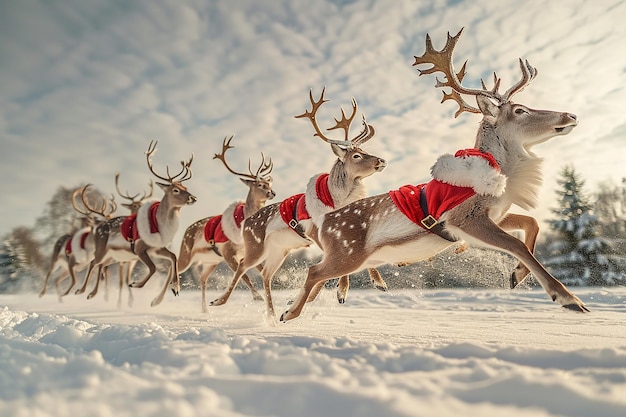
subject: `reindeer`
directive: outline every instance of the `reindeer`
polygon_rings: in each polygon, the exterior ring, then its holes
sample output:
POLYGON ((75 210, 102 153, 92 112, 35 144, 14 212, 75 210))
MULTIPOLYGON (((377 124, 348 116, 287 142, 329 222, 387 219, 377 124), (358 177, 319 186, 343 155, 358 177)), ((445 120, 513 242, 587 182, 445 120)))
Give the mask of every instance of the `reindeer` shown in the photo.
POLYGON ((63 296, 67 295, 76 282, 76 270, 82 270, 87 267, 94 253, 94 241, 92 230, 100 222, 109 218, 117 208, 114 198, 110 200, 103 198, 101 208, 97 209, 90 206, 85 197, 85 193, 92 184, 88 184, 75 190, 72 195, 71 201, 74 208, 81 216, 82 224, 78 231, 71 234, 67 234, 58 239, 53 250, 50 267, 45 279, 43 288, 39 295, 41 297, 45 295, 49 279, 53 272, 60 268, 64 269, 63 273, 56 278, 55 285, 60 302, 63 296), (68 276, 71 280, 70 285, 63 293, 60 289, 60 284, 68 276), (86 210, 79 208, 75 199, 80 192, 82 203, 86 210))
MULTIPOLYGON (((352 112, 350 117, 346 117, 345 112, 341 108, 341 120, 335 119, 336 125, 327 130, 344 129, 345 140, 333 140, 324 135, 316 121, 316 113, 324 101, 325 87, 319 99, 315 102, 311 91, 309 96, 313 109, 295 117, 309 119, 318 137, 330 145, 337 158, 329 174, 319 174, 312 177, 309 182, 305 193, 295 195, 279 203, 266 206, 244 221, 243 229, 244 257, 237 267, 230 286, 222 296, 212 302, 211 305, 221 305, 227 302, 239 279, 248 270, 264 262, 261 272, 265 294, 267 314, 270 318, 274 319, 274 310, 271 295, 271 280, 276 271, 291 251, 309 246, 315 241, 317 220, 325 213, 365 196, 365 188, 361 180, 377 172, 381 172, 386 166, 385 160, 367 153, 359 147, 374 136, 375 129, 363 119, 363 131, 349 140, 349 129, 357 111, 356 101, 352 99, 352 112)), ((371 279, 378 279, 387 288, 377 271, 373 270, 371 279)))
MULTIPOLYGON (((244 219, 257 212, 267 201, 275 197, 275 193, 272 189, 272 178, 270 174, 273 168, 271 160, 267 163, 262 153, 262 162, 253 174, 249 160, 248 167, 249 173, 243 173, 233 170, 226 161, 226 152, 235 147, 230 144, 234 136, 224 138, 221 153, 215 155, 212 159, 219 159, 229 172, 237 176, 248 188, 248 192, 245 202, 237 201, 231 204, 221 215, 208 217, 198 220, 186 229, 180 248, 178 260, 178 269, 181 274, 195 264, 199 264, 200 272, 199 280, 202 296, 202 311, 207 312, 206 290, 208 279, 220 262, 224 261, 234 271, 237 267, 242 255, 241 223, 244 219)), ((244 282, 250 289, 255 300, 261 300, 262 298, 247 275, 243 275, 244 282)))
MULTIPOLYGON (((132 307, 133 297, 130 285, 130 275, 138 259, 134 257, 126 261, 121 261, 112 257, 110 257, 101 264, 107 266, 116 263, 119 265, 118 271, 119 279, 118 308, 121 306, 121 296, 124 280, 129 289, 129 296, 128 305, 132 307), (126 271, 123 270, 126 265, 126 271)), ((144 192, 142 197, 137 201, 138 193, 131 197, 128 192, 122 193, 119 187, 119 178, 120 174, 118 171, 115 176, 115 184, 118 195, 130 202, 120 204, 131 211, 131 216, 136 214, 144 201, 152 197, 153 191, 153 184, 152 179, 149 183, 149 193, 144 192)), ((129 216, 120 216, 107 219, 106 224, 101 226, 99 230, 100 235, 103 231, 108 229, 111 224, 116 225, 124 221, 129 216)), ((98 273, 98 277, 92 291, 88 294, 87 299, 93 298, 97 293, 99 288, 99 284, 102 279, 106 279, 108 275, 98 273)), ((86 276, 83 285, 74 293, 81 294, 85 292, 88 282, 86 276)), ((87 204, 87 209, 94 212, 87 204)))
MULTIPOLYGON (((95 232, 95 256, 89 266, 83 287, 79 292, 84 292, 91 272, 95 267, 113 260, 120 263, 138 260, 145 264, 149 269, 146 275, 140 282, 131 282, 129 286, 135 288, 142 288, 157 270, 152 258, 157 257, 169 259, 171 265, 168 271, 168 276, 160 292, 151 302, 151 306, 156 306, 162 301, 168 286, 171 282, 174 295, 179 295, 180 285, 176 257, 167 247, 171 242, 178 228, 179 211, 183 206, 195 203, 196 197, 190 193, 182 183, 192 177, 190 165, 193 161, 193 155, 187 162, 181 161, 182 170, 173 176, 169 173, 169 166, 166 170, 167 176, 161 176, 155 172, 152 162, 152 157, 156 150, 157 142, 151 141, 146 154, 147 164, 152 174, 166 183, 156 183, 164 191, 164 195, 160 201, 145 201, 135 215, 115 218, 98 226, 95 232)), ((88 298, 93 297, 96 292, 92 291, 88 298)))
MULTIPOLYGON (((132 215, 136 215, 143 202, 151 198, 154 190, 152 180, 149 181, 149 192, 144 191, 143 195, 139 198, 139 192, 132 196, 127 191, 123 193, 120 189, 119 184, 119 179, 120 173, 116 171, 115 178, 115 184, 116 190, 119 196, 128 201, 127 203, 121 203, 121 205, 129 210, 132 215)), ((128 306, 131 307, 133 303, 133 297, 132 290, 130 286, 130 279, 132 271, 137 262, 137 258, 126 262, 119 262, 118 267, 119 287, 117 304, 118 308, 121 307, 122 291, 125 283, 129 293, 128 306)), ((88 299, 92 298, 97 294, 99 281, 97 281, 91 293, 88 295, 88 299)), ((116 261, 111 260, 111 264, 116 261)), ((105 284, 105 289, 108 287, 105 284)))
POLYGON ((529 84, 537 73, 536 69, 520 59, 521 79, 504 93, 499 93, 500 79, 494 73, 494 87, 488 91, 483 81, 481 90, 462 86, 466 63, 457 74, 452 63, 453 50, 463 30, 455 36, 448 35, 445 47, 439 51, 434 49, 429 34, 426 38, 426 52, 415 59, 414 65, 433 64, 430 68, 419 70, 420 75, 442 72, 446 81, 437 81, 436 88, 449 87, 453 92, 445 93, 442 102, 451 99, 460 104, 456 116, 465 111, 483 114, 473 149, 459 151, 456 155, 442 155, 431 169, 434 179, 426 184, 404 186, 397 190, 353 202, 342 209, 324 215, 319 221, 319 241, 324 253, 322 261, 310 268, 300 296, 280 318, 284 323, 299 316, 306 303, 314 300, 315 290, 337 274, 346 274, 381 264, 423 260, 442 251, 459 240, 504 251, 516 257, 520 262, 513 273, 516 283, 531 272, 550 297, 567 309, 583 312, 588 311, 583 302, 548 272, 533 255, 535 241, 538 231, 537 221, 530 216, 507 213, 512 204, 528 209, 535 207, 541 180, 540 166, 542 161, 530 148, 554 137, 569 134, 577 124, 576 115, 569 113, 533 109, 512 102, 510 98, 529 84), (523 242, 506 232, 521 229, 525 234, 523 242), (478 107, 471 106, 464 101, 463 95, 475 96, 478 107))

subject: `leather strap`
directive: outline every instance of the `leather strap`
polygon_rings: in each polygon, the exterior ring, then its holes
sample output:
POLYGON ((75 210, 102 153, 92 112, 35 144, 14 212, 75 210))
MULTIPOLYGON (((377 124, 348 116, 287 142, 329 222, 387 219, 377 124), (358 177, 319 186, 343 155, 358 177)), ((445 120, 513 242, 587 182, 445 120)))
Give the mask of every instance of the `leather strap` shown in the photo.
POLYGON ((424 217, 421 221, 421 225, 430 232, 436 234, 446 240, 452 242, 458 241, 458 239, 448 232, 448 231, 445 227, 445 222, 440 222, 431 215, 429 214, 426 193, 426 189, 427 185, 425 185, 421 188, 420 197, 420 207, 423 213, 424 217))
POLYGON ((298 208, 302 200, 305 200, 303 195, 294 205, 293 209, 292 218, 288 224, 291 228, 303 238, 307 240, 311 240, 306 236, 304 229, 302 225, 298 220, 298 208))

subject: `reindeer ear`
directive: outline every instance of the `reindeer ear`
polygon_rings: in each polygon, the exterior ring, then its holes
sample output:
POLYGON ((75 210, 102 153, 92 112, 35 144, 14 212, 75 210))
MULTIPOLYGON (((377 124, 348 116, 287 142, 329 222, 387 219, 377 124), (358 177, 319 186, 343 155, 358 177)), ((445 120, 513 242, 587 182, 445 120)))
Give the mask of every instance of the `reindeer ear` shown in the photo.
POLYGON ((249 187, 254 184, 254 181, 252 180, 247 179, 243 178, 240 178, 240 179, 245 185, 249 187))
POLYGON ((477 95, 476 97, 477 103, 481 112, 484 116, 488 116, 497 117, 499 112, 499 108, 498 104, 494 103, 491 99, 483 95, 477 95))
POLYGON ((160 183, 158 182, 156 183, 164 192, 169 188, 170 184, 160 183))
POLYGON ((346 154, 347 154, 347 150, 342 148, 339 146, 333 143, 331 143, 331 150, 332 148, 334 154, 343 162, 346 154))

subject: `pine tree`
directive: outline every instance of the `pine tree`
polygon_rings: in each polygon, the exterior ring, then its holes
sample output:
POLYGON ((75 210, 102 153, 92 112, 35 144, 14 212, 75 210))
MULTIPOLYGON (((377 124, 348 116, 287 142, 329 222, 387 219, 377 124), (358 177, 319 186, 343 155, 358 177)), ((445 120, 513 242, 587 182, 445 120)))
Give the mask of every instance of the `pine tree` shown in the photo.
POLYGON ((42 276, 41 271, 41 267, 44 262, 37 248, 37 244, 33 239, 30 230, 26 228, 16 228, 13 232, 5 237, 0 243, 0 293, 13 293, 23 291, 30 291, 34 290, 40 286, 42 276))
POLYGON ((557 209, 552 210, 556 218, 549 221, 555 240, 548 244, 548 253, 544 263, 553 274, 563 282, 569 285, 611 285, 626 282, 626 275, 624 267, 614 253, 610 240, 597 235, 598 219, 594 214, 588 198, 583 192, 584 182, 572 166, 565 166, 560 173, 561 177, 558 181, 560 188, 557 192, 559 205, 557 209))

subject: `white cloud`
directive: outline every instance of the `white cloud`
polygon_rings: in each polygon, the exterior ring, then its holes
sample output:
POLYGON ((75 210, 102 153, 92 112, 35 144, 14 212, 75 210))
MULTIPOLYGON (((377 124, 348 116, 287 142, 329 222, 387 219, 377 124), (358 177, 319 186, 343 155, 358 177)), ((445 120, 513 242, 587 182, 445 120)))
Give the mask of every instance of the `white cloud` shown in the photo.
POLYGON ((200 197, 197 205, 182 212, 181 225, 223 210, 232 200, 244 198, 245 189, 212 158, 225 135, 236 134, 236 149, 231 156, 233 165, 244 166, 261 151, 274 159, 277 200, 301 191, 310 175, 329 168, 333 159, 328 147, 313 136, 309 123, 292 118, 309 107, 308 89, 318 94, 325 84, 330 102, 319 112, 324 124, 338 114, 339 106, 348 107, 353 95, 378 133, 366 148, 391 162, 385 172, 367 179, 371 193, 380 193, 404 184, 427 180, 430 166, 439 154, 472 146, 479 117, 465 114, 454 120, 455 105, 442 104, 432 76, 418 77, 412 57, 423 53, 425 32, 429 32, 437 49, 444 45, 446 32, 466 27, 457 47, 457 65, 468 58, 468 84, 497 71, 507 85, 519 78, 518 57, 526 58, 539 69, 539 76, 517 99, 532 107, 569 111, 578 114, 581 124, 572 133, 536 149, 546 159, 541 208, 533 213, 544 219, 554 201, 555 180, 562 163, 573 162, 590 184, 626 175, 619 156, 623 149, 620 140, 626 118, 620 109, 625 97, 626 59, 621 52, 626 5, 618 1, 600 5, 590 0, 578 0, 565 5, 534 0, 523 2, 417 2, 405 1, 390 3, 383 1, 344 3, 320 2, 313 9, 304 1, 264 2, 196 2, 160 1, 119 6, 79 2, 75 4, 17 3, 5 8, 0 24, 0 85, 4 94, 0 101, 1 176, 13 179, 4 185, 6 199, 0 214, 0 233, 19 225, 31 225, 57 187, 92 181, 102 190, 112 190, 114 171, 121 170, 129 190, 144 188, 149 176, 143 153, 150 139, 159 139, 158 160, 173 166, 195 152, 194 177, 187 186, 200 197), (24 190, 34 196, 24 201, 24 190))

